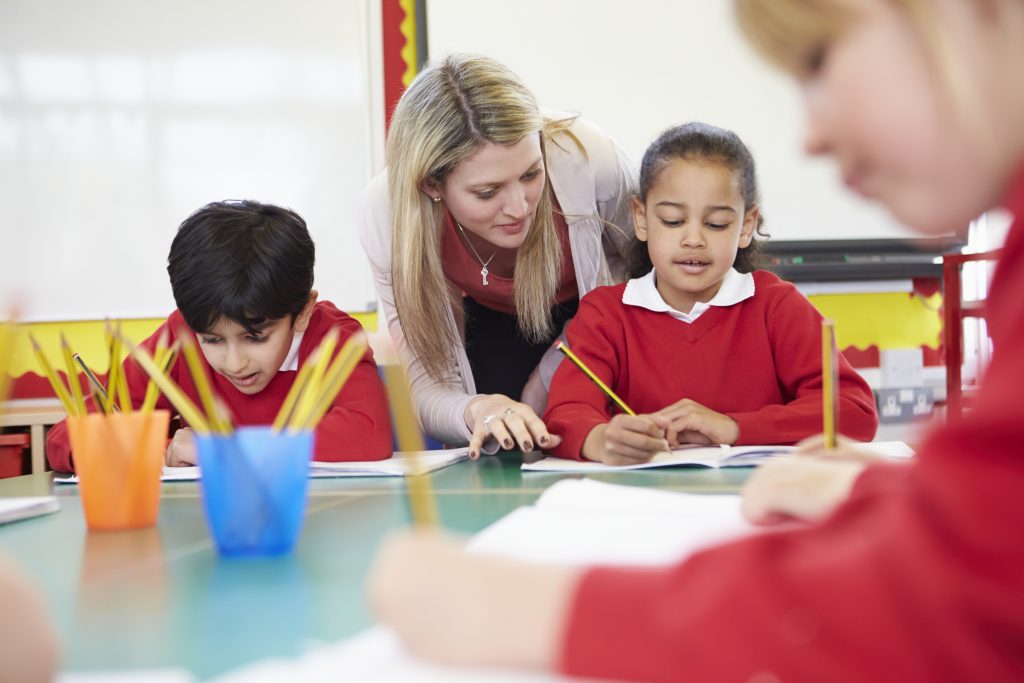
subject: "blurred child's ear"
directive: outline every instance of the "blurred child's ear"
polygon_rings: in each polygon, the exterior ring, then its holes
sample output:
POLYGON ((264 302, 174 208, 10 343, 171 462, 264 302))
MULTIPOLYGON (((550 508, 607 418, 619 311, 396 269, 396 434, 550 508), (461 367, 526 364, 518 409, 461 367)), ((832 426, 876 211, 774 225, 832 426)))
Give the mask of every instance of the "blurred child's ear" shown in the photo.
POLYGON ((739 248, 745 248, 749 246, 754 238, 759 221, 760 216, 759 205, 753 205, 745 212, 739 238, 739 248))
POLYGON ((318 294, 317 290, 312 290, 309 295, 308 301, 302 310, 297 316, 293 325, 293 333, 299 333, 304 332, 307 328, 317 300, 318 294))
POLYGON ((648 238, 647 231, 647 227, 646 208, 638 196, 634 195, 631 201, 631 206, 633 217, 634 229, 637 239, 641 241, 646 242, 648 238))

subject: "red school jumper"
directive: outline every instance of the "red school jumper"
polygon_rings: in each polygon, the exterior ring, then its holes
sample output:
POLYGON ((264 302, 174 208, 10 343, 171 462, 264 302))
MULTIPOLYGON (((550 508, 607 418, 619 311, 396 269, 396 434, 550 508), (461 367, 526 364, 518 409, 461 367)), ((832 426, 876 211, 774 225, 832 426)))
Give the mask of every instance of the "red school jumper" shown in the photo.
POLYGON ((913 463, 872 465, 858 478, 849 500, 824 522, 795 531, 770 533, 702 552, 674 567, 640 570, 600 568, 590 570, 580 583, 562 645, 560 669, 573 674, 647 681, 829 681, 1024 681, 1024 403, 1021 398, 1024 358, 1024 177, 1020 176, 1008 205, 1016 217, 990 290, 987 317, 996 352, 973 408, 964 418, 933 433, 913 463))
MULTIPOLYGON (((622 303, 625 284, 598 288, 585 297, 567 333, 570 348, 638 414, 653 413, 686 397, 734 419, 740 428, 737 444, 789 444, 822 431, 821 315, 793 285, 764 270, 753 273, 755 292, 752 297, 730 306, 712 306, 690 324, 666 314, 622 303)), ((614 413, 609 400, 573 363, 564 362, 555 373, 544 420, 550 431, 564 439, 552 454, 579 460, 586 435, 597 425, 608 422, 614 413)), ((873 438, 879 422, 870 388, 841 355, 839 367, 839 430, 851 438, 867 441, 873 438)))
MULTIPOLYGON (((369 348, 315 431, 314 442, 314 459, 320 461, 382 460, 391 456, 393 443, 388 401, 369 348)), ((262 391, 254 395, 246 395, 239 391, 225 378, 214 371, 200 353, 201 359, 214 390, 226 404, 236 425, 268 425, 272 423, 296 376, 297 371, 279 371, 262 391)), ((298 366, 302 365, 332 327, 340 329, 339 349, 345 340, 362 329, 358 321, 339 310, 331 302, 321 301, 316 304, 299 347, 298 366)), ((46 452, 51 469, 64 472, 74 472, 70 443, 65 420, 49 430, 46 441, 46 452)), ((163 325, 140 345, 153 353, 160 336, 166 329, 172 344, 178 331, 191 333, 180 312, 174 311, 163 325)), ((149 377, 129 358, 123 363, 134 406, 140 406, 149 377)), ((179 357, 169 374, 190 399, 199 404, 199 396, 183 358, 179 357)), ((162 394, 156 406, 176 412, 162 394)))

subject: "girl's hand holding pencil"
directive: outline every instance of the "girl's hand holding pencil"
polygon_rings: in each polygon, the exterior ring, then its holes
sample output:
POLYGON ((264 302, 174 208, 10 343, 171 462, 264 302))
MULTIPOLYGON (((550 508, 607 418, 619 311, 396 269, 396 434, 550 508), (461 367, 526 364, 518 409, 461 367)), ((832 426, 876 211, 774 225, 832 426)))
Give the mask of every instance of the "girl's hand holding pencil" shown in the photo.
POLYGON ((685 444, 705 445, 720 444, 730 445, 735 444, 739 437, 739 428, 736 422, 729 416, 715 411, 693 400, 685 398, 660 410, 655 414, 665 417, 670 421, 666 431, 666 439, 672 448, 685 444))
POLYGON ((587 459, 610 465, 630 465, 648 462, 657 453, 671 450, 665 438, 665 433, 669 426, 669 419, 658 414, 644 415, 617 414, 607 423, 598 425, 587 435, 582 448, 582 455, 587 459))

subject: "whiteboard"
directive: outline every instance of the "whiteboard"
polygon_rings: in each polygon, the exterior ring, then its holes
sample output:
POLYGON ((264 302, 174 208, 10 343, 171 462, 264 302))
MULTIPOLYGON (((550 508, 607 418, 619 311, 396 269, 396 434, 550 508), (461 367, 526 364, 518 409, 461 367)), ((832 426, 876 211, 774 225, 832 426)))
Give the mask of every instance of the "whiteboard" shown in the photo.
POLYGON ((322 295, 348 310, 369 310, 377 299, 353 223, 355 198, 379 163, 383 141, 379 97, 380 9, 373 0, 173 0, 3 0, 0 4, 0 208, 3 259, 0 263, 0 302, 18 293, 28 320, 84 320, 108 317, 164 317, 174 306, 166 272, 166 257, 176 228, 192 211, 209 202, 225 199, 251 199, 291 207, 306 219, 317 246, 316 285, 322 295))
POLYGON ((809 159, 802 153, 802 105, 798 89, 789 77, 773 70, 754 53, 740 33, 729 0, 517 0, 500 7, 471 0, 431 0, 427 3, 428 49, 433 59, 458 50, 491 55, 514 70, 534 92, 542 107, 578 112, 612 134, 638 166, 644 150, 663 129, 695 119, 734 130, 751 149, 758 166, 766 228, 774 239, 801 240, 880 238, 903 238, 913 236, 878 206, 868 204, 844 189, 834 164, 824 159, 809 159))

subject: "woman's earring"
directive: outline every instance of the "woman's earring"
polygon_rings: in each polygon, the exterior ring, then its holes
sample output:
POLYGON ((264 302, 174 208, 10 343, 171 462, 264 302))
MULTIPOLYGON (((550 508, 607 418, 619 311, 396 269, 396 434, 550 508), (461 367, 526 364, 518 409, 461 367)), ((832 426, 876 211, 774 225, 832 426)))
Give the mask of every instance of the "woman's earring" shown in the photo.
POLYGON ((442 201, 442 197, 440 196, 435 196, 437 197, 432 197, 432 200, 434 204, 438 204, 442 201))

